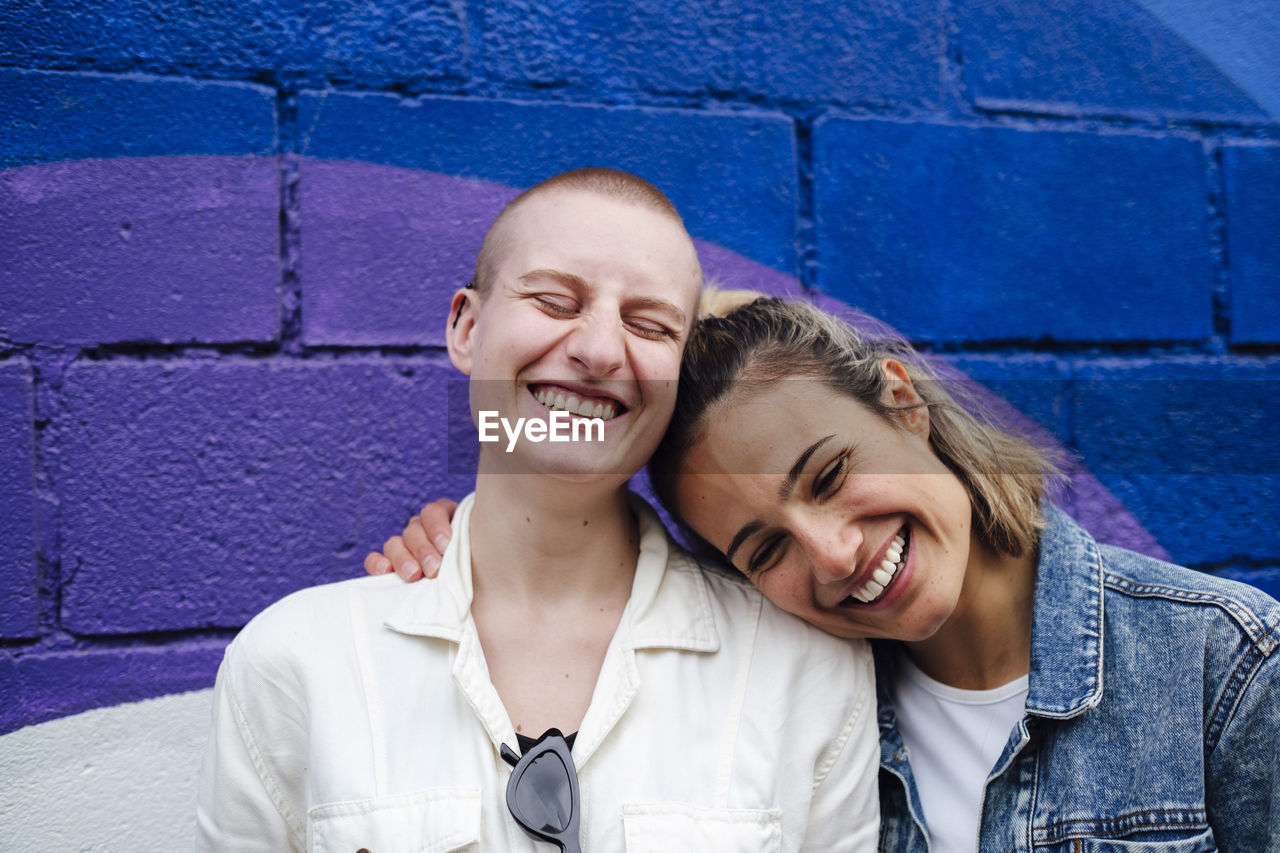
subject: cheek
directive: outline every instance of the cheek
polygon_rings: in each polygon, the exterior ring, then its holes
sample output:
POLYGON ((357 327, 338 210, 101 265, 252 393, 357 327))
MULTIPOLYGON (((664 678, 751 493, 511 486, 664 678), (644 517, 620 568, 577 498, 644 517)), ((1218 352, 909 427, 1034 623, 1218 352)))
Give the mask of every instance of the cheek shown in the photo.
POLYGON ((809 585, 803 576, 794 572, 779 573, 776 568, 751 579, 752 584, 768 599, 779 608, 803 618, 814 607, 809 585))
POLYGON ((639 339, 632 342, 628 348, 628 356, 637 378, 654 382, 655 390, 664 383, 669 383, 668 392, 674 397, 676 382, 679 376, 681 357, 681 348, 671 341, 654 341, 639 339))

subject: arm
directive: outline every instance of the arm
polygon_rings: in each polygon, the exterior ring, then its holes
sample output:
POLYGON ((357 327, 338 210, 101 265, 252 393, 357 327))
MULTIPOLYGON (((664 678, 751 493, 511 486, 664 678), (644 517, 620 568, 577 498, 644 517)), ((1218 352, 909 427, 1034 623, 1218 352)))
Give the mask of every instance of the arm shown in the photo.
POLYGON ((1273 650, 1265 656, 1255 647, 1231 674, 1226 691, 1238 693, 1239 701, 1219 715, 1226 718, 1221 735, 1208 757, 1206 788, 1210 822, 1220 849, 1229 853, 1249 851, 1280 851, 1280 650, 1273 650))
POLYGON ((254 693, 253 681, 264 681, 262 671, 250 664, 238 639, 229 647, 218 674, 214 692, 213 717, 198 785, 196 851, 300 851, 306 848, 305 814, 298 814, 281 779, 296 775, 295 783, 305 779, 306 744, 299 735, 302 716, 296 703, 281 695, 280 684, 262 684, 258 701, 245 707, 245 692, 254 693), (265 707, 274 719, 265 731, 255 726, 255 707, 261 712, 265 707), (275 766, 280 758, 301 766, 293 769, 275 766))
POLYGON ((452 534, 450 523, 458 504, 450 499, 439 499, 422 509, 419 515, 412 518, 401 535, 392 537, 384 543, 382 553, 371 552, 365 556, 364 566, 368 575, 388 574, 394 568, 404 581, 413 582, 423 577, 436 578, 442 557, 452 534))

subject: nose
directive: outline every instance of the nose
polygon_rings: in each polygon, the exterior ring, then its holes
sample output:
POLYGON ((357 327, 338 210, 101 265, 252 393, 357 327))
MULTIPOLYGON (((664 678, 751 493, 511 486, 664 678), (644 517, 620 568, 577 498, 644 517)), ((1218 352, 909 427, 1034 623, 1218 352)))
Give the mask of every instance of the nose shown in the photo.
POLYGON ((806 519, 793 528, 793 535, 797 544, 807 556, 814 581, 823 585, 841 582, 852 576, 857 570, 857 554, 862 541, 862 535, 858 526, 845 524, 831 514, 806 519))
POLYGON ((581 365, 593 376, 605 377, 617 372, 626 362, 625 331, 620 314, 612 311, 597 311, 584 316, 571 334, 566 344, 568 356, 581 365))

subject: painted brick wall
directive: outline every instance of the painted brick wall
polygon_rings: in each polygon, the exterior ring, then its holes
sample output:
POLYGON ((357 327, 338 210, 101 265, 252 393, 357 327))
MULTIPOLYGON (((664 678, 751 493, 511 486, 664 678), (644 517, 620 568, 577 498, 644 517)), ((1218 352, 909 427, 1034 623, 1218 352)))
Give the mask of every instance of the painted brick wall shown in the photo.
POLYGON ((466 425, 453 418, 440 323, 452 289, 465 279, 487 220, 520 188, 567 167, 595 163, 635 170, 666 189, 683 212, 711 271, 729 284, 843 300, 871 311, 983 382, 1079 455, 1088 473, 1066 501, 1103 535, 1280 592, 1280 435, 1280 42, 1269 0, 1225 0, 1202 14, 1166 0, 865 0, 813 3, 413 0, 375 4, 266 0, 90 4, 51 0, 0 7, 0 695, 0 731, 102 705, 210 685, 223 645, 253 612, 299 586, 358 575, 360 559, 426 498, 467 488, 466 425))

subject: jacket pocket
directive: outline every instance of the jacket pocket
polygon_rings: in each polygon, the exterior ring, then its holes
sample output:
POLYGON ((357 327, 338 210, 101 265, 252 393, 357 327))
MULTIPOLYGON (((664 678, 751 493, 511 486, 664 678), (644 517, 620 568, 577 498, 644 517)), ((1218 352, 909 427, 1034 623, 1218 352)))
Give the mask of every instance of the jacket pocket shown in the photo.
POLYGON ((1075 853, 1213 853, 1218 850, 1212 831, 1206 828, 1203 832, 1179 837, 1176 833, 1163 833, 1138 840, 1091 838, 1078 839, 1063 845, 1061 849, 1075 853))
POLYGON ((479 842, 481 827, 481 795, 479 789, 436 788, 383 798, 322 804, 309 810, 309 851, 316 853, 441 853, 475 849, 479 842))
POLYGON ((624 804, 623 813, 625 848, 628 853, 670 853, 674 851, 715 851, 719 853, 776 853, 781 850, 781 810, 724 809, 702 808, 680 803, 624 804))

